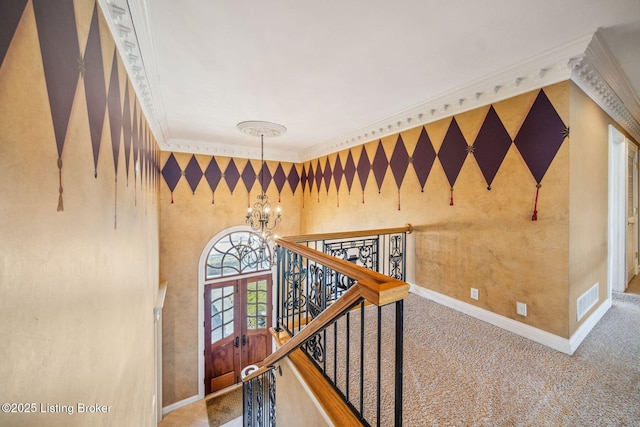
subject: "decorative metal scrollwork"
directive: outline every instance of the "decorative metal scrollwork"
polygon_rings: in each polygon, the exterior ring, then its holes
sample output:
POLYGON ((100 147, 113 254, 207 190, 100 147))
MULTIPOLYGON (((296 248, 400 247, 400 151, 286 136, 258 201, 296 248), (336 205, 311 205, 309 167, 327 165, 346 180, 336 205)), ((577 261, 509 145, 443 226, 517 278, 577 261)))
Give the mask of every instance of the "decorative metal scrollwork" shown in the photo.
POLYGON ((275 368, 269 371, 269 426, 276 426, 276 381, 275 368))
POLYGON ((324 252, 331 255, 348 261, 372 270, 377 271, 378 259, 378 239, 361 239, 348 241, 327 243, 324 244, 324 252))
POLYGON ((404 263, 403 261, 402 242, 403 236, 401 235, 390 236, 389 247, 389 261, 390 265, 389 276, 399 280, 403 280, 403 267, 404 263))
POLYGON ((305 345, 305 350, 309 356, 313 358, 316 363, 321 364, 324 362, 325 354, 324 344, 322 335, 319 333, 308 339, 305 345))
POLYGON ((304 282, 306 277, 306 269, 302 267, 301 258, 296 256, 289 258, 288 267, 284 275, 285 284, 287 289, 286 298, 284 302, 285 307, 290 310, 299 310, 305 306, 306 300, 303 291, 304 282))
POLYGON ((256 404, 256 422, 258 426, 263 426, 263 388, 262 375, 255 378, 257 383, 256 404))

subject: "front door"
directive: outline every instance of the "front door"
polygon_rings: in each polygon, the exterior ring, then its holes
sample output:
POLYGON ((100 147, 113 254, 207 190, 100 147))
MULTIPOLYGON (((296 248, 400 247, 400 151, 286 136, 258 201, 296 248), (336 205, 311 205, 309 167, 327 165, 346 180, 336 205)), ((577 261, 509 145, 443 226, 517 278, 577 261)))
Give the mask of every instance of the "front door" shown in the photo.
POLYGON ((240 379, 240 373, 243 367, 261 362, 271 351, 271 342, 269 329, 271 325, 271 292, 272 282, 271 273, 249 278, 241 278, 214 284, 206 285, 205 291, 205 393, 208 394, 237 383, 240 379))

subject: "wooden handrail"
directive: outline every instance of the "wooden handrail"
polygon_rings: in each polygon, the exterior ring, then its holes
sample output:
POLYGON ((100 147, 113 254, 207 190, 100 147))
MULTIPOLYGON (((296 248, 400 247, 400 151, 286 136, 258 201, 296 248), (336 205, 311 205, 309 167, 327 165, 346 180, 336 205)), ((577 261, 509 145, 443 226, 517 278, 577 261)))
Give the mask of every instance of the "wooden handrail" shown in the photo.
POLYGON ((403 227, 355 231, 339 232, 292 236, 288 236, 284 239, 294 242, 316 241, 334 239, 340 239, 354 237, 362 237, 386 234, 392 234, 405 232, 411 234, 413 230, 412 224, 407 224, 403 227))
POLYGON ((394 302, 407 297, 409 293, 409 285, 405 282, 393 279, 385 275, 365 268, 292 241, 288 238, 275 238, 275 243, 298 254, 356 280, 356 282, 329 307, 317 316, 280 348, 266 358, 258 365, 258 369, 252 372, 243 379, 244 383, 267 371, 268 367, 278 362, 300 346, 308 339, 327 326, 359 300, 364 299, 379 306, 394 302))
POLYGON ((321 313, 288 341, 260 363, 257 370, 253 371, 242 380, 246 382, 268 371, 269 367, 282 359, 298 348, 308 339, 320 331, 362 299, 366 299, 377 305, 384 305, 407 297, 409 293, 409 285, 404 282, 394 280, 386 283, 357 282, 336 300, 331 306, 321 313))

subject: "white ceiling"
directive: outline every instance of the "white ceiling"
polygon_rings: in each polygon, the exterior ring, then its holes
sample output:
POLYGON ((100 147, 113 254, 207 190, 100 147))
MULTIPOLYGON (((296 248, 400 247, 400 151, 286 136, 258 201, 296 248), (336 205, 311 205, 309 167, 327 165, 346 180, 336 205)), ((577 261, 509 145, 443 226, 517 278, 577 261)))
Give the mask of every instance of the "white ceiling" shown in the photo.
POLYGON ((134 30, 139 65, 136 78, 156 135, 163 149, 251 157, 259 157, 259 140, 238 131, 236 123, 247 120, 264 120, 280 123, 289 129, 283 136, 265 140, 265 158, 300 161, 357 144, 570 77, 569 59, 582 55, 598 27, 636 94, 640 93, 640 0, 486 0, 482 1, 384 0, 301 1, 227 0, 99 0, 115 23, 127 24, 114 6, 121 7, 134 30))

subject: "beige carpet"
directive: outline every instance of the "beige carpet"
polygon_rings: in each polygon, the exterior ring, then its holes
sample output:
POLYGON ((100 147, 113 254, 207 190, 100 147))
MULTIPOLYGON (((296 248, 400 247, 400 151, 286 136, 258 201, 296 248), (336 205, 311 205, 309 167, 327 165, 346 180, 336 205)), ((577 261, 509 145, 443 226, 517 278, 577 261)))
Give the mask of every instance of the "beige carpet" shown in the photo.
MULTIPOLYGON (((412 294, 405 302, 405 350, 403 422, 405 426, 640 426, 640 295, 615 294, 612 307, 571 357, 412 294)), ((349 385, 351 401, 358 407, 359 379, 355 373, 359 364, 359 314, 352 314, 350 320, 351 352, 349 364, 351 368, 349 385)), ((392 385, 392 371, 384 369, 381 425, 392 425, 392 385)), ((375 387, 367 386, 364 393, 365 418, 375 426, 375 387)), ((375 364, 369 362, 369 355, 375 355, 374 339, 369 339, 365 346, 365 377, 375 382, 375 364)), ((392 338, 383 335, 385 363, 392 363, 392 338)), ((333 369, 333 332, 329 329, 327 366, 330 373, 333 369)), ((383 325, 393 322, 393 311, 385 310, 383 316, 383 325)), ((375 308, 366 308, 367 323, 376 317, 375 308)), ((345 374, 338 372, 338 382, 344 391, 345 374)), ((338 333, 338 346, 346 346, 344 334, 338 333)), ((375 337, 375 331, 366 326, 365 335, 375 337)), ((340 356, 336 365, 343 368, 347 362, 340 356)))
POLYGON ((242 387, 238 387, 227 393, 211 398, 206 401, 207 413, 210 427, 217 427, 237 418, 242 416, 242 410, 243 406, 242 401, 242 387))

